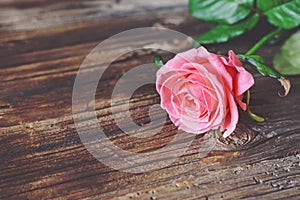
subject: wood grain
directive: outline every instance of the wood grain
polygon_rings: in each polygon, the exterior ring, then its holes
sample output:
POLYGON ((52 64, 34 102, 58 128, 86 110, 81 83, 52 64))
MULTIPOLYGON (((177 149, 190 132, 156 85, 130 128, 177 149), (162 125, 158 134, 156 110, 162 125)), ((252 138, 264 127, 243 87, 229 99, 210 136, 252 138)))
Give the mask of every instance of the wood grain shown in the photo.
MULTIPOLYGON (((246 114, 242 112, 240 122, 234 136, 226 140, 219 138, 213 150, 204 157, 200 157, 202 137, 196 137, 187 152, 169 166, 150 172, 135 174, 116 170, 106 166, 91 155, 80 139, 75 127, 72 114, 72 93, 75 77, 80 65, 88 53, 100 42, 108 37, 125 30, 144 26, 165 26, 182 32, 195 38, 212 26, 189 18, 185 5, 179 1, 166 1, 162 6, 156 2, 129 4, 135 1, 55 1, 36 0, 14 1, 5 0, 0 2, 0 56, 1 60, 0 87, 0 199, 258 199, 299 199, 300 173, 300 122, 300 96, 298 92, 300 88, 300 76, 290 77, 293 85, 290 95, 284 98, 278 97, 277 92, 282 90, 281 86, 274 80, 256 75, 256 84, 252 90, 252 98, 251 106, 253 111, 267 118, 265 123, 257 123, 250 120, 246 114), (169 20, 173 17, 178 19, 174 21, 169 20)), ((117 146, 131 152, 150 152, 163 147, 173 139, 177 131, 176 127, 167 119, 163 130, 152 137, 144 139, 129 136, 120 130, 115 122, 111 112, 110 95, 117 81, 125 72, 138 65, 151 62, 157 52, 145 51, 137 51, 132 54, 125 55, 112 63, 99 84, 96 95, 96 113, 100 123, 109 139, 117 146)), ((159 97, 155 91, 154 85, 147 85, 135 92, 130 101, 131 116, 136 123, 141 125, 150 123, 148 111, 152 105, 159 103, 159 97)), ((268 27, 263 24, 247 35, 234 40, 230 43, 207 46, 210 50, 225 53, 229 49, 233 49, 237 52, 243 52, 264 33, 268 31, 268 27)), ((278 44, 262 48, 259 53, 267 58, 268 64, 278 48, 278 44)), ((128 48, 128 43, 115 43, 116 48, 128 48)), ((166 60, 173 55, 165 52, 159 52, 166 60)), ((153 120, 165 120, 162 115, 156 114, 153 120)), ((120 116, 127 116, 119 104, 120 116)), ((88 108, 81 115, 88 114, 88 108)), ((107 54, 111 50, 107 46, 107 54)), ((152 44, 145 39, 145 43, 152 44)))

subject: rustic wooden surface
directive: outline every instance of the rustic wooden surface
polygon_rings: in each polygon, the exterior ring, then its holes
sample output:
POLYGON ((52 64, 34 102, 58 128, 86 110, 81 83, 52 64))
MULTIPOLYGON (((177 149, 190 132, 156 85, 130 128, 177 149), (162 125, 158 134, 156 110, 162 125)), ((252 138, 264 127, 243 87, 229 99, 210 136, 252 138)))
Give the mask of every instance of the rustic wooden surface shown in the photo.
MULTIPOLYGON (((186 154, 180 157, 171 166, 150 172, 136 174, 117 171, 106 166, 94 158, 83 145, 76 131, 72 116, 72 90, 77 71, 85 56, 100 42, 108 37, 128 29, 149 26, 163 26, 180 31, 195 38, 199 34, 209 29, 211 25, 191 19, 186 9, 186 1, 161 1, 152 0, 149 4, 144 1, 125 0, 117 1, 85 1, 4 0, 0 1, 0 92, 0 199, 139 199, 300 199, 300 173, 300 122, 300 76, 290 77, 293 85, 290 95, 281 99, 276 93, 281 90, 280 85, 274 80, 256 76, 256 84, 252 91, 252 110, 267 117, 267 121, 260 124, 253 122, 243 113, 235 136, 227 141, 219 139, 215 148, 205 158, 199 158, 199 146, 196 140, 186 154)), ((128 55, 114 62, 110 67, 110 72, 103 80, 106 89, 97 89, 96 100, 96 113, 106 133, 115 144, 122 148, 136 152, 158 148, 168 143, 177 130, 168 120, 165 129, 159 134, 147 139, 134 139, 123 134, 114 123, 109 109, 111 89, 123 73, 136 65, 151 61, 154 53, 146 51, 128 55)), ((159 102, 159 98, 152 84, 138 91, 133 97, 131 105, 132 117, 141 124, 149 122, 148 112, 149 106, 159 102)), ((230 43, 208 46, 210 50, 224 52, 231 48, 238 52, 243 52, 268 29, 263 25, 245 36, 234 40, 230 43)), ((273 53, 278 49, 278 45, 271 47, 264 47, 260 51, 270 64, 273 53)), ((119 44, 118 48, 126 48, 126 44, 119 44)), ((172 56, 164 52, 165 57, 172 56)))

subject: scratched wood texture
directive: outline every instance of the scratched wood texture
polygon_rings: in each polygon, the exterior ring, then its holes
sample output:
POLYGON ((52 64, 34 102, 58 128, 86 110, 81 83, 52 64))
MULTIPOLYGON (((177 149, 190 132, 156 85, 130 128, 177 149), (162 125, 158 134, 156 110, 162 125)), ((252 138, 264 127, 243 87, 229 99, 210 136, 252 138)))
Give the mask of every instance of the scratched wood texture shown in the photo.
MULTIPOLYGON (((283 90, 276 81, 255 74, 256 84, 252 90, 252 110, 267 118, 265 123, 252 122, 243 112, 235 135, 226 140, 218 137, 216 146, 206 156, 199 156, 203 143, 197 136, 188 151, 169 166, 149 172, 135 174, 116 170, 105 165, 94 158, 83 144, 76 130, 72 116, 72 91, 77 71, 87 54, 99 43, 108 37, 128 29, 151 26, 162 26, 177 30, 194 38, 209 29, 211 25, 192 19, 188 14, 186 7, 187 1, 153 1, 121 0, 117 1, 37 0, 1 0, 0 5, 0 129, 0 199, 258 199, 300 199, 300 193, 300 133, 300 76, 290 77, 293 86, 290 95, 281 99, 276 92, 283 90)), ((150 152, 163 147, 170 142, 176 133, 176 129, 167 118, 164 128, 156 135, 143 139, 129 136, 120 131, 112 115, 110 108, 110 95, 118 79, 127 71, 135 66, 150 62, 156 52, 146 51, 137 51, 119 58, 109 68, 107 73, 101 81, 102 87, 97 89, 95 107, 97 116, 107 136, 116 146, 131 152, 150 152)), ((130 100, 130 114, 135 123, 142 125, 150 122, 149 107, 160 102, 153 83, 137 90, 130 100)), ((269 29, 263 22, 258 28, 246 35, 225 44, 207 46, 210 50, 225 53, 231 48, 238 52, 243 52, 269 29)), ((260 52, 270 64, 272 56, 278 49, 279 45, 263 47, 260 52)), ((127 48, 129 44, 116 42, 114 48, 127 48)), ((161 115, 155 115, 154 121, 166 120, 161 115)), ((160 52, 166 59, 172 57, 170 53, 160 52)), ((120 115, 126 115, 120 104, 120 115)), ((112 50, 108 46, 107 54, 112 50)), ((89 110, 83 110, 83 115, 89 110)))

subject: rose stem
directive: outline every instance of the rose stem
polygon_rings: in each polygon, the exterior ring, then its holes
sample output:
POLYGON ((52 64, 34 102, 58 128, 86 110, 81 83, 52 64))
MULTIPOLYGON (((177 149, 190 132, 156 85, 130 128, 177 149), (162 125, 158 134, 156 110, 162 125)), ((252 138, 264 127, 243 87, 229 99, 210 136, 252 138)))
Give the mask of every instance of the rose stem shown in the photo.
POLYGON ((258 122, 264 122, 265 120, 264 118, 255 114, 250 110, 249 106, 250 102, 250 97, 251 99, 250 94, 250 90, 247 90, 247 101, 246 99, 247 111, 248 115, 254 120, 258 122))
POLYGON ((254 45, 251 49, 247 51, 245 55, 250 56, 248 55, 252 55, 255 52, 266 42, 271 38, 275 36, 277 34, 283 30, 280 28, 279 28, 275 30, 266 35, 254 45))

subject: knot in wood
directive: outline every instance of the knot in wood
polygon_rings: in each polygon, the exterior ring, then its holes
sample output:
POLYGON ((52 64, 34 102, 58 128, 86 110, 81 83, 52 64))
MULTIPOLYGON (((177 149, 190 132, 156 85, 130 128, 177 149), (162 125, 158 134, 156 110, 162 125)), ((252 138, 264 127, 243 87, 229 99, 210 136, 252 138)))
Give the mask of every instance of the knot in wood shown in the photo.
POLYGON ((244 124, 241 124, 241 123, 237 125, 236 129, 231 135, 226 138, 225 138, 222 136, 220 136, 218 140, 222 143, 234 147, 243 146, 247 144, 253 140, 254 136, 253 132, 249 127, 244 124))

